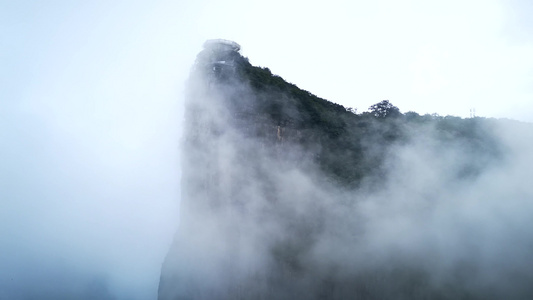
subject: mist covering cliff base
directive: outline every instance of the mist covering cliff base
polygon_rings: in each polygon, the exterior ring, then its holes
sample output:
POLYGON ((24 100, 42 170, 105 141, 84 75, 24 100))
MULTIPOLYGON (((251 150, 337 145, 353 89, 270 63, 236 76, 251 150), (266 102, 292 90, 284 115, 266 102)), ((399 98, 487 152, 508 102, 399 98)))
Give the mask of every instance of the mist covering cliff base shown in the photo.
POLYGON ((237 44, 223 40, 207 42, 198 56, 187 84, 184 136, 182 142, 182 192, 179 228, 162 268, 158 299, 533 299, 533 187, 531 183, 533 126, 516 121, 417 114, 413 112, 403 113, 389 101, 382 101, 362 113, 322 99, 287 82, 267 69, 254 66, 241 55, 237 44))

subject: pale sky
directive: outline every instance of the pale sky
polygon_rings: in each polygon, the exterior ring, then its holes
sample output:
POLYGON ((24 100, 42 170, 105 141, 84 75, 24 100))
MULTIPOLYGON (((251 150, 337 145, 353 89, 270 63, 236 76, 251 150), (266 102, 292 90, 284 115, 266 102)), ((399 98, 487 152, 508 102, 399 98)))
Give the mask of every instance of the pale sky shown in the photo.
POLYGON ((36 274, 32 282, 57 279, 33 271, 52 269, 58 274, 73 272, 81 277, 102 279, 118 297, 152 297, 156 292, 160 266, 176 228, 179 193, 179 134, 182 119, 181 100, 184 81, 205 39, 222 38, 236 41, 253 64, 267 67, 287 80, 323 98, 363 111, 373 104, 387 98, 403 112, 412 111, 467 117, 472 107, 480 117, 504 117, 533 123, 533 2, 527 0, 439 1, 280 1, 227 0, 223 1, 0 1, 0 130, 1 146, 0 181, 0 291, 7 286, 24 287, 26 270, 36 274))
POLYGON ((242 44, 243 52, 253 63, 269 67, 273 72, 321 97, 364 111, 372 104, 388 98, 404 112, 411 110, 421 113, 434 113, 467 117, 471 108, 475 108, 479 116, 512 118, 533 122, 533 89, 531 85, 533 78, 533 22, 529 17, 533 11, 533 5, 526 1, 335 1, 301 2, 271 1, 258 4, 234 1, 204 6, 199 18, 198 35, 209 37, 228 37, 242 44))

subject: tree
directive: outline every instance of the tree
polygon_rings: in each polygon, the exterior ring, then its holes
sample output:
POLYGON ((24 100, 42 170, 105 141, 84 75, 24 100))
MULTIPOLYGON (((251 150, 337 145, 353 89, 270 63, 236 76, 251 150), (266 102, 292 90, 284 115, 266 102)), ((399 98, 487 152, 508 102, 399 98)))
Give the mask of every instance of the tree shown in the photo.
POLYGON ((401 115, 400 110, 395 106, 390 103, 389 100, 384 100, 380 102, 369 107, 371 114, 378 118, 382 118, 397 117, 401 115))

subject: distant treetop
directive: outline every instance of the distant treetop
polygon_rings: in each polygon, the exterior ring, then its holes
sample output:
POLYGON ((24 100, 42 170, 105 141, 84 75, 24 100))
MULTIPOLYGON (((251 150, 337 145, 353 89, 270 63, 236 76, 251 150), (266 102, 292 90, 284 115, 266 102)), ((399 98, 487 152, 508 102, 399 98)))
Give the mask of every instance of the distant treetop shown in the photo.
POLYGON ((401 115, 400 110, 395 106, 388 100, 384 100, 380 102, 369 107, 370 112, 376 117, 379 118, 397 117, 401 115))

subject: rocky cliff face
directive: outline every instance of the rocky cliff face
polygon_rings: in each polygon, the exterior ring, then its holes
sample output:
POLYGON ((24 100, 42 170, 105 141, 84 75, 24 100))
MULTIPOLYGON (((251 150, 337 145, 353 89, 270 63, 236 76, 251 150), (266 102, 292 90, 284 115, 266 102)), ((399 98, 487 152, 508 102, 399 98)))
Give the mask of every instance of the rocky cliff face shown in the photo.
MULTIPOLYGON (((471 255, 471 247, 444 251, 441 236, 459 236, 447 222, 470 222, 462 213, 463 202, 454 202, 458 210, 450 209, 450 199, 460 199, 468 206, 474 201, 472 195, 485 195, 475 189, 485 173, 498 167, 505 159, 502 145, 492 131, 491 120, 448 118, 411 113, 379 114, 355 114, 341 106, 319 98, 288 83, 265 68, 254 67, 239 52, 239 46, 230 41, 209 41, 198 56, 188 83, 184 135, 182 145, 182 193, 179 229, 163 265, 159 289, 159 299, 455 299, 486 299, 509 295, 508 290, 495 288, 481 275, 490 265, 471 255)), ((460 242, 488 245, 476 235, 449 240, 460 242)), ((524 296, 531 292, 519 283, 513 295, 524 296)), ((508 275, 515 271, 500 266, 498 271, 508 275)), ((527 276, 519 274, 518 279, 527 282, 527 276)))
POLYGON ((298 172, 316 152, 298 146, 306 133, 306 129, 297 127, 288 120, 276 120, 265 108, 265 95, 258 94, 243 77, 243 66, 249 63, 234 49, 226 49, 224 45, 210 44, 200 53, 191 76, 187 93, 186 116, 182 163, 183 169, 181 217, 180 228, 163 267, 159 291, 159 299, 272 299, 279 292, 271 289, 298 268, 296 260, 292 264, 277 262, 283 260, 276 257, 273 241, 279 242, 286 239, 297 231, 305 231, 307 226, 295 225, 305 216, 285 215, 280 208, 291 206, 281 194, 286 193, 296 195, 302 193, 286 173, 298 172))

